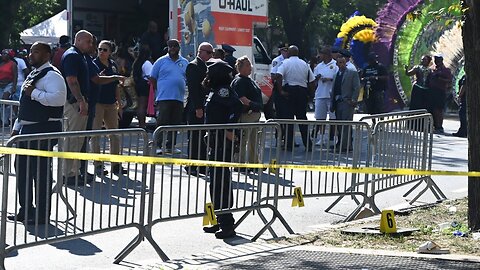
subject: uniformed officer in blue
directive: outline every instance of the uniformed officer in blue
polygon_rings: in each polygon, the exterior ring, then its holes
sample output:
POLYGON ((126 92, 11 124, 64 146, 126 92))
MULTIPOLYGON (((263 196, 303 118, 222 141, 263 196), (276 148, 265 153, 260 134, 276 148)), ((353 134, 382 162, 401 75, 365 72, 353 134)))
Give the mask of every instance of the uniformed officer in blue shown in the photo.
MULTIPOLYGON (((236 93, 230 88, 230 84, 233 78, 232 74, 233 70, 226 62, 216 59, 212 59, 208 68, 206 77, 204 81, 204 88, 211 89, 205 105, 205 124, 218 124, 237 123, 240 117, 242 109, 242 105, 236 93)), ((214 204, 215 210, 228 209, 233 206, 233 194, 231 186, 231 176, 230 169, 226 167, 211 167, 209 172, 210 182, 210 195, 214 204)), ((236 137, 233 130, 219 130, 215 132, 209 132, 207 145, 210 147, 209 156, 210 160, 229 162, 232 160, 232 146, 236 142, 236 137)), ((219 225, 215 225, 211 227, 205 227, 204 231, 208 233, 215 233, 216 238, 223 239, 232 237, 236 234, 233 228, 234 222, 233 215, 229 213, 217 215, 219 225)))
POLYGON ((222 44, 222 48, 225 52, 225 54, 224 61, 228 63, 232 68, 233 75, 237 74, 236 73, 235 66, 237 59, 237 58, 233 56, 233 54, 236 50, 235 48, 227 44, 222 44))

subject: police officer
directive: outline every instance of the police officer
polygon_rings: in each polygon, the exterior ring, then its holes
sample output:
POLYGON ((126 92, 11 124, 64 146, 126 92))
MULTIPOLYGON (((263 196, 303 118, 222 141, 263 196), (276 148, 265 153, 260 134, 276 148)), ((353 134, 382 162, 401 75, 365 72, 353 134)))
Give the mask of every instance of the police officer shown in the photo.
POLYGON ((237 58, 233 56, 233 54, 236 50, 235 48, 227 44, 223 44, 222 47, 225 53, 224 59, 223 60, 229 64, 232 68, 233 75, 236 75, 237 72, 236 71, 234 68, 237 60, 237 58))
MULTIPOLYGON (((297 56, 300 54, 297 46, 292 45, 288 49, 289 58, 285 60, 278 70, 278 76, 277 85, 280 95, 288 101, 288 106, 285 119, 294 119, 295 116, 297 120, 307 120, 306 111, 309 96, 312 91, 315 78, 308 64, 297 56)), ((312 151, 312 143, 307 133, 308 126, 304 125, 299 125, 303 143, 307 151, 312 151)), ((285 143, 285 149, 292 152, 294 143, 294 133, 293 126, 288 125, 287 135, 285 143)))
MULTIPOLYGON (((212 59, 209 63, 206 78, 204 81, 204 87, 210 90, 205 106, 205 124, 218 124, 235 123, 239 120, 241 113, 242 105, 236 93, 229 87, 233 77, 232 74, 233 68, 223 61, 216 59, 212 59)), ((214 209, 217 210, 227 209, 233 206, 233 194, 231 186, 231 178, 230 169, 226 167, 211 167, 209 172, 210 182, 210 195, 214 204, 214 209)), ((236 137, 232 130, 218 130, 209 132, 207 145, 210 147, 209 156, 209 160, 229 162, 232 160, 232 150, 236 137)), ((204 227, 204 231, 208 233, 215 233, 216 238, 221 239, 229 238, 235 236, 233 215, 229 213, 217 215, 218 224, 211 227, 204 227)))

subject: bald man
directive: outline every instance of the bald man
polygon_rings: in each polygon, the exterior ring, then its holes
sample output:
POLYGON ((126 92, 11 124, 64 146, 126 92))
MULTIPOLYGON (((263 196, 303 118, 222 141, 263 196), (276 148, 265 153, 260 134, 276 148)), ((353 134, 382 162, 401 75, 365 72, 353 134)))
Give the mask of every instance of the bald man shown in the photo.
MULTIPOLYGON (((307 120, 306 111, 308 100, 309 92, 312 88, 312 84, 315 80, 314 74, 307 63, 298 57, 299 53, 299 50, 297 46, 292 45, 288 49, 289 58, 285 60, 282 65, 278 68, 277 88, 279 89, 279 94, 283 96, 287 101, 290 107, 284 109, 289 112, 285 113, 286 119, 294 119, 294 117, 298 120, 307 120)), ((303 143, 306 151, 312 151, 312 142, 308 136, 307 131, 308 127, 305 125, 299 125, 303 143)), ((287 136, 285 142, 285 149, 288 151, 292 151, 295 143, 293 126, 289 126, 287 130, 287 136)))
MULTIPOLYGON (((80 30, 76 35, 74 45, 66 51, 62 57, 61 64, 61 71, 67 85, 67 100, 64 107, 64 116, 67 120, 65 131, 86 131, 88 116, 88 100, 90 85, 90 81, 87 61, 85 55, 88 54, 93 44, 93 35, 89 32, 85 30, 80 30)), ((64 166, 64 180, 68 184, 73 185, 76 183, 80 185, 87 181, 93 181, 94 177, 92 174, 86 180, 87 172, 79 172, 79 161, 67 159, 64 166)), ((84 138, 80 137, 78 138, 69 138, 66 142, 65 147, 65 151, 74 152, 79 152, 83 146, 84 138)))

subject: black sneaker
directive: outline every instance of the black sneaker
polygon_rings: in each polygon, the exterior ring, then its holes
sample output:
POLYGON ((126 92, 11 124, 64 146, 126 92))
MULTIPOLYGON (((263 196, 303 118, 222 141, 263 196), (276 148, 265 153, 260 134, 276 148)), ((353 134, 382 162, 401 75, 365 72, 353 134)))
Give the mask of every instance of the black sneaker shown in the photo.
POLYGON ((219 231, 220 229, 219 225, 217 225, 219 224, 208 227, 203 227, 203 231, 206 233, 215 233, 219 231))
POLYGON ((94 172, 95 174, 96 175, 100 177, 108 175, 109 171, 104 168, 104 166, 100 165, 99 166, 95 166, 94 172))
POLYGON ((226 230, 222 229, 222 230, 215 233, 215 237, 218 239, 224 239, 231 238, 236 236, 236 232, 232 229, 228 229, 226 230))
MULTIPOLYGON (((11 215, 7 216, 7 219, 11 221, 23 222, 24 221, 26 217, 24 212, 21 209, 17 215, 11 215)), ((29 216, 30 216, 34 215, 35 211, 35 209, 33 209, 29 211, 29 216)), ((27 217, 27 219, 30 219, 30 217, 27 217)))
POLYGON ((128 172, 128 170, 120 165, 121 164, 116 164, 112 166, 112 173, 116 175, 126 175, 128 172))

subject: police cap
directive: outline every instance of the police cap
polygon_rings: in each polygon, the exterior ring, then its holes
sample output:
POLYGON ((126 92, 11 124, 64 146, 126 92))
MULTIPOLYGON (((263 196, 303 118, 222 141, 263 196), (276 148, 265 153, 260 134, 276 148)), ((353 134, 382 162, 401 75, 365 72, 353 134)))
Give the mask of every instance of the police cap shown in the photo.
POLYGON ((220 83, 226 78, 230 78, 232 76, 230 75, 233 71, 233 68, 226 62, 220 59, 215 59, 213 58, 207 61, 207 72, 212 82, 216 82, 213 84, 220 83))
POLYGON ((227 44, 222 44, 222 48, 224 51, 232 53, 236 51, 237 50, 233 47, 227 44))
POLYGON ((289 46, 288 43, 280 43, 278 46, 278 50, 287 49, 288 49, 289 46))
POLYGON ((352 56, 352 54, 346 49, 342 49, 341 51, 340 49, 340 53, 343 57, 347 57, 347 58, 352 56))

